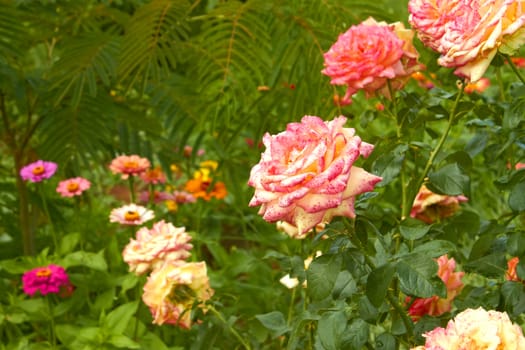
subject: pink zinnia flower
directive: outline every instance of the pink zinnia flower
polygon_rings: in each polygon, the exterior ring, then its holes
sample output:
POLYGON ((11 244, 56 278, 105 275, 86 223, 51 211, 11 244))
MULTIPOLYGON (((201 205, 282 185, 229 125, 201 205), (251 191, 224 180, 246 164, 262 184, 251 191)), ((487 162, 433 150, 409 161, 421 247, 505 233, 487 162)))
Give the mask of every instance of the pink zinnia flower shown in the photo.
POLYGON ((86 190, 90 188, 91 184, 88 180, 81 177, 77 177, 69 179, 60 182, 55 190, 64 197, 72 197, 76 195, 80 195, 86 190))
POLYGON ((423 335, 426 339, 425 345, 412 348, 412 350, 426 350, 479 349, 495 349, 518 350, 525 349, 525 338, 519 325, 513 323, 505 312, 500 312, 493 310, 486 311, 481 306, 477 309, 467 309, 457 315, 454 319, 449 321, 446 328, 438 327, 433 330, 428 332, 423 335))
MULTIPOLYGON (((168 200, 173 200, 173 195, 169 193, 165 192, 157 191, 153 191, 153 202, 155 203, 159 203, 168 200)), ((149 203, 151 199, 151 192, 147 190, 146 190, 139 192, 139 201, 142 203, 149 203)))
POLYGON ((360 24, 352 26, 344 33, 340 35, 336 43, 324 55, 325 67, 321 72, 331 78, 331 84, 338 85, 347 85, 346 95, 336 103, 342 106, 351 102, 351 96, 359 90, 364 90, 368 96, 374 95, 378 91, 385 96, 390 97, 389 91, 386 85, 389 79, 394 89, 400 89, 405 83, 410 74, 419 69, 417 62, 418 55, 412 43, 413 35, 412 30, 405 29, 403 24, 399 22, 390 25, 383 22, 376 22, 372 17, 360 24))
POLYGON ((266 147, 259 163, 252 168, 248 184, 256 189, 249 206, 261 206, 259 212, 267 222, 285 221, 298 229, 299 234, 306 233, 319 223, 329 223, 334 216, 354 217, 354 202, 357 195, 371 190, 382 179, 352 164, 361 156, 366 157, 373 151, 373 145, 361 141, 352 128, 343 128, 347 118, 341 116, 328 123, 316 116, 304 116, 300 123, 290 123, 285 131, 276 135, 265 134, 263 140, 266 147))
MULTIPOLYGON (((427 298, 417 298, 411 305, 408 311, 414 321, 416 321, 424 315, 437 316, 450 311, 452 308, 452 303, 456 296, 460 293, 464 286, 461 280, 464 275, 464 272, 454 272, 457 264, 453 258, 448 259, 448 255, 443 255, 436 260, 438 264, 438 275, 444 283, 447 289, 447 297, 443 299, 438 296, 435 296, 427 298)), ((407 302, 411 300, 411 298, 407 298, 407 302)))
POLYGON ((70 290, 72 287, 67 274, 64 268, 57 265, 52 264, 45 267, 39 267, 26 272, 22 275, 22 285, 24 293, 32 297, 36 292, 40 292, 41 295, 51 294, 58 294, 65 290, 70 290))
POLYGON ((195 305, 199 307, 205 312, 206 308, 204 302, 210 299, 214 292, 210 286, 205 262, 177 263, 167 262, 152 272, 144 286, 144 292, 142 298, 145 304, 149 307, 153 317, 153 323, 160 325, 165 323, 175 325, 186 329, 190 328, 192 323, 191 316, 192 307, 195 305))
POLYGON ((152 169, 148 169, 141 173, 140 174, 141 179, 146 183, 150 184, 154 184, 165 183, 166 181, 166 176, 162 170, 160 166, 156 166, 156 167, 152 169))
POLYGON ((445 67, 456 68, 455 74, 465 77, 472 81, 477 81, 482 77, 498 50, 506 54, 513 54, 525 40, 525 31, 521 29, 525 26, 525 8, 520 0, 410 0, 408 6, 410 15, 408 20, 416 30, 421 41, 426 45, 441 54, 438 63, 445 67))
POLYGON ((430 224, 437 220, 452 216, 459 208, 459 203, 468 201, 468 198, 462 195, 456 196, 443 195, 437 194, 431 191, 424 185, 423 185, 420 190, 415 199, 411 211, 410 216, 418 219, 430 224))
POLYGON ((196 198, 192 193, 185 191, 174 191, 173 193, 173 197, 172 199, 177 203, 181 204, 188 203, 192 203, 196 202, 196 198))
POLYGON ((162 220, 154 224, 152 230, 145 227, 136 232, 136 239, 130 239, 130 243, 123 249, 123 260, 130 266, 130 271, 134 271, 138 275, 144 274, 148 271, 153 270, 166 261, 172 262, 185 260, 189 257, 192 246, 189 242, 191 241, 191 236, 186 232, 184 227, 174 227, 171 223, 167 223, 162 220))
POLYGON ((110 214, 110 222, 116 222, 125 225, 140 225, 154 218, 154 214, 153 211, 141 206, 131 203, 133 204, 125 205, 119 208, 113 209, 110 214))
POLYGON ((56 163, 42 160, 37 161, 32 163, 28 165, 23 167, 20 171, 20 175, 23 180, 29 180, 32 182, 40 182, 45 179, 47 179, 54 175, 58 167, 56 163))
POLYGON ((130 175, 135 176, 139 175, 145 172, 151 165, 150 161, 146 158, 139 157, 138 155, 134 155, 126 156, 128 155, 123 155, 113 159, 109 167, 111 171, 115 174, 121 174, 121 179, 127 179, 130 175))

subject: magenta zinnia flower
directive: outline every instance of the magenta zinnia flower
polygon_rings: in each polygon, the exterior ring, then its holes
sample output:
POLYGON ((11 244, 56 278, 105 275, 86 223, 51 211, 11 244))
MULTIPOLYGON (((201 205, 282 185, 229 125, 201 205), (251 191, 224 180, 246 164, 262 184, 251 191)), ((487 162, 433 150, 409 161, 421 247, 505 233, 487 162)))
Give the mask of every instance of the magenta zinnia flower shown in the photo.
POLYGON ((20 175, 23 180, 29 180, 32 182, 40 182, 45 179, 47 179, 54 175, 58 167, 56 163, 42 160, 37 161, 23 167, 20 171, 20 175))
POLYGON ((154 218, 154 214, 153 211, 141 206, 131 203, 133 204, 125 205, 119 208, 113 209, 110 214, 110 222, 116 222, 125 225, 140 225, 154 218))
POLYGON ((56 294, 60 293, 62 289, 69 289, 71 286, 68 275, 63 267, 52 264, 45 267, 39 267, 26 272, 23 274, 22 279, 23 290, 26 295, 33 296, 37 291, 44 295, 51 293, 56 294))
POLYGON ((81 177, 77 177, 69 179, 59 182, 56 191, 64 197, 71 197, 80 195, 86 190, 90 188, 91 184, 88 180, 81 177))

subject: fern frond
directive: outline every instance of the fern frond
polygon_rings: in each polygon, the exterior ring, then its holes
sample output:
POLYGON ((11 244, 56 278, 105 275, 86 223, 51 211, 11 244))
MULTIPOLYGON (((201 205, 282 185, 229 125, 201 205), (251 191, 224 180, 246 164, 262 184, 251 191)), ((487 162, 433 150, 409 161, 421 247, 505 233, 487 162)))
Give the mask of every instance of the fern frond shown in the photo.
POLYGON ((255 91, 258 85, 264 85, 271 61, 270 54, 271 48, 267 25, 264 19, 264 15, 269 9, 268 2, 255 0, 244 3, 232 1, 222 3, 209 13, 202 17, 203 23, 200 33, 191 44, 198 60, 192 68, 200 83, 203 91, 207 92, 216 93, 215 89, 209 90, 210 87, 218 88, 220 93, 233 84, 240 86, 239 92, 246 91, 255 91))
POLYGON ((55 64, 51 73, 51 78, 54 87, 59 89, 58 97, 55 101, 56 106, 69 94, 71 94, 71 105, 77 106, 83 94, 88 93, 91 97, 96 96, 97 92, 97 86, 100 82, 108 87, 115 75, 117 65, 116 58, 118 54, 119 46, 118 38, 109 34, 93 32, 88 34, 83 34, 62 45, 62 54, 59 60, 55 64))
POLYGON ((44 121, 39 129, 37 136, 41 141, 38 147, 38 153, 44 157, 64 165, 73 160, 77 156, 81 155, 86 156, 90 155, 95 156, 102 149, 107 148, 107 142, 111 140, 114 133, 112 130, 112 117, 108 110, 111 105, 108 98, 83 96, 77 107, 68 106, 52 112, 44 117, 44 121))
POLYGON ((128 85, 133 85, 137 82, 142 82, 143 90, 149 80, 158 81, 170 74, 182 59, 181 43, 187 39, 189 28, 187 20, 190 9, 190 3, 185 0, 176 1, 168 0, 155 0, 140 7, 131 19, 124 35, 118 73, 121 80, 128 80, 128 85))
POLYGON ((24 49, 27 45, 28 37, 26 33, 26 28, 23 19, 26 15, 20 10, 13 6, 4 3, 0 3, 0 57, 20 57, 23 55, 24 49))

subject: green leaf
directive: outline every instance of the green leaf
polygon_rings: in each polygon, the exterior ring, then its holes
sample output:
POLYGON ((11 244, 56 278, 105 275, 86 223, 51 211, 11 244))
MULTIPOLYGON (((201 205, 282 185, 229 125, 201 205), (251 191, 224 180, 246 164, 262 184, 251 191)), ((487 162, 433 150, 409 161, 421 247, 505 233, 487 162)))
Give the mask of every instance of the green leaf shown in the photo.
POLYGON ((415 240, 421 238, 427 234, 431 226, 422 222, 423 221, 412 219, 413 218, 408 218, 401 222, 399 227, 401 235, 406 239, 411 240, 415 240))
POLYGON ((376 307, 378 307, 384 302, 389 286, 394 275, 395 270, 395 266, 391 263, 387 263, 371 271, 368 277, 366 287, 366 294, 371 303, 376 307))
POLYGON ((382 181, 376 185, 380 187, 385 186, 395 179, 398 175, 401 169, 404 158, 406 153, 408 149, 408 145, 402 144, 395 147, 395 148, 384 153, 376 159, 372 166, 372 173, 382 177, 382 181))
POLYGON ((370 331, 370 327, 364 320, 358 319, 354 319, 351 323, 346 329, 342 337, 342 344, 341 348, 346 349, 362 349, 368 340, 370 331))
POLYGON ((453 252, 457 250, 457 248, 452 242, 444 240, 431 240, 433 241, 426 242, 422 244, 415 247, 413 253, 423 254, 429 257, 435 258, 450 252, 453 252))
POLYGON ((274 336, 277 337, 290 331, 290 329, 287 325, 284 316, 281 312, 277 311, 273 311, 265 314, 260 314, 255 316, 267 329, 271 331, 274 336))
POLYGON ((315 300, 323 299, 329 296, 333 289, 339 273, 341 269, 342 260, 340 255, 322 255, 312 261, 307 271, 307 291, 310 297, 315 300))
POLYGON ((138 340, 143 349, 167 350, 175 350, 178 348, 174 348, 172 347, 168 348, 168 347, 159 336, 152 332, 148 332, 148 333, 140 337, 138 340))
POLYGON ((339 274, 336 281, 334 286, 333 293, 334 298, 338 299, 342 299, 347 298, 351 296, 357 292, 357 287, 356 282, 350 272, 346 270, 342 270, 339 274))
POLYGON ((523 231, 520 231, 511 233, 508 234, 508 238, 507 245, 508 253, 513 256, 520 256, 524 254, 525 252, 525 235, 523 231))
POLYGON ((465 270, 470 271, 474 271, 484 275, 487 277, 499 277, 503 276, 504 266, 506 266, 506 261, 504 253, 500 252, 489 254, 478 259, 471 260, 464 265, 465 270))
POLYGON ((522 283, 517 282, 505 281, 501 287, 501 293, 503 297, 505 311, 506 311, 512 316, 517 317, 525 312, 525 288, 522 283))
POLYGON ((372 304, 366 296, 362 296, 359 300, 358 302, 359 316, 364 320, 368 322, 373 323, 378 319, 379 313, 378 309, 373 305, 372 304))
POLYGON ((77 232, 73 233, 71 233, 64 236, 60 239, 59 254, 61 255, 65 255, 72 252, 75 248, 79 242, 81 238, 81 234, 77 232))
POLYGON ((107 316, 104 321, 104 328, 110 330, 114 334, 122 334, 128 325, 131 319, 134 315, 137 310, 139 301, 135 301, 125 304, 121 305, 115 309, 110 312, 107 316))
POLYGON ((139 344, 128 337, 120 334, 116 335, 111 335, 107 342, 119 348, 134 349, 138 349, 142 347, 139 344))
POLYGON ((400 284, 400 288, 402 292, 408 295, 424 298, 426 298, 443 293, 435 285, 435 277, 437 277, 437 263, 429 257, 426 259, 421 258, 410 260, 410 264, 402 260, 397 263, 396 269, 400 284))
POLYGON ((462 170, 456 163, 445 165, 445 166, 434 172, 429 173, 428 177, 430 181, 428 184, 430 190, 437 193, 449 195, 460 195, 469 192, 469 187, 470 181, 468 176, 464 174, 462 170))
POLYGON ((383 333, 379 335, 378 335, 375 341, 375 349, 378 350, 395 350, 396 348, 396 339, 392 334, 388 333, 383 333))
POLYGON ((338 311, 336 312, 330 312, 324 313, 318 322, 318 327, 317 331, 320 341, 322 345, 324 350, 337 350, 341 348, 340 345, 342 335, 345 333, 346 325, 347 320, 344 311, 338 311))
POLYGON ((509 205, 512 210, 520 212, 525 210, 525 182, 521 182, 513 186, 509 195, 508 202, 509 205))
POLYGON ((107 264, 103 255, 103 251, 96 253, 81 251, 76 251, 65 256, 62 260, 60 265, 66 268, 74 266, 85 266, 95 270, 106 271, 107 269, 107 264))

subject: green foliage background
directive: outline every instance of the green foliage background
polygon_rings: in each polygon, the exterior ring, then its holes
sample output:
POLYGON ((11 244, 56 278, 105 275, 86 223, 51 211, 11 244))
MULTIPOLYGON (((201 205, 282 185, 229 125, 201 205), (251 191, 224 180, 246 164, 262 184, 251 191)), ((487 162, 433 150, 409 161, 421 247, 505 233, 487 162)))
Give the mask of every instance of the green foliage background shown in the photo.
MULTIPOLYGON (((393 0, 194 0, 97 0, 0 0, 0 149, 4 155, 0 163, 0 273, 3 281, 0 290, 0 349, 50 349, 42 323, 49 322, 49 311, 43 299, 26 299, 16 282, 25 270, 56 260, 66 266, 77 289, 71 299, 61 302, 52 315, 61 320, 56 331, 63 348, 224 349, 232 348, 287 349, 405 349, 422 342, 421 333, 445 322, 453 315, 425 319, 413 325, 392 300, 391 290, 418 297, 444 294, 443 284, 435 275, 436 265, 432 259, 448 252, 467 273, 467 285, 455 304, 458 309, 481 306, 506 311, 523 326, 525 292, 522 284, 503 280, 508 257, 525 257, 523 222, 525 173, 511 168, 525 158, 525 133, 523 127, 524 85, 498 55, 487 74, 498 81, 484 94, 459 95, 453 71, 436 66, 436 55, 415 42, 428 72, 436 73, 436 88, 428 92, 413 81, 392 101, 365 98, 359 93, 350 107, 334 105, 334 95, 345 93, 322 74, 323 54, 348 27, 371 16, 378 20, 407 22, 407 1, 393 0), (204 322, 187 332, 170 326, 152 327, 149 312, 140 306, 140 280, 126 271, 120 251, 129 238, 107 221, 109 210, 119 204, 108 190, 116 185, 106 166, 118 154, 137 154, 148 158, 171 176, 170 164, 190 164, 184 169, 190 174, 199 148, 206 148, 206 157, 220 162, 218 171, 229 192, 226 200, 199 204, 164 217, 192 231, 197 258, 207 260, 215 293, 214 306, 221 313, 204 315, 204 322), (265 132, 275 134, 304 115, 316 115, 326 120, 344 114, 363 140, 376 145, 372 156, 359 165, 384 178, 375 191, 358 198, 355 221, 336 220, 322 234, 304 241, 293 241, 257 216, 257 208, 247 207, 253 192, 246 184, 250 169, 259 160, 262 149, 257 144, 265 132), (56 196, 52 187, 40 189, 23 182, 18 175, 21 167, 37 159, 57 161, 62 178, 83 175, 92 181, 94 196, 87 196, 85 209, 77 217, 74 204, 56 196), (470 198, 458 215, 430 226, 405 218, 423 179, 435 191, 451 195, 463 193, 470 198), (277 280, 287 272, 308 283, 308 289, 286 290, 277 280), (48 204, 55 228, 45 219, 41 193, 52 199, 48 204), (321 249, 323 253, 305 272, 303 259, 321 249), (450 125, 450 133, 439 154, 431 153, 450 125), (51 248, 52 230, 64 232, 58 247, 51 248), (194 150, 188 160, 180 151, 189 144, 194 150), (374 107, 379 101, 387 107, 384 113, 374 107), (138 329, 140 340, 131 337, 138 329)), ((517 271, 524 277, 523 261, 517 271)))

